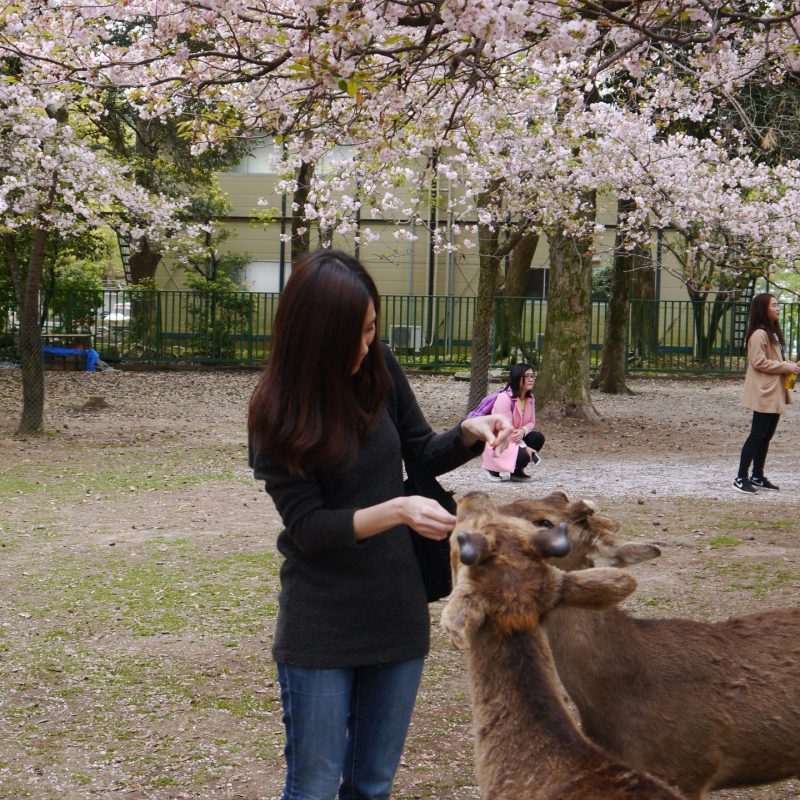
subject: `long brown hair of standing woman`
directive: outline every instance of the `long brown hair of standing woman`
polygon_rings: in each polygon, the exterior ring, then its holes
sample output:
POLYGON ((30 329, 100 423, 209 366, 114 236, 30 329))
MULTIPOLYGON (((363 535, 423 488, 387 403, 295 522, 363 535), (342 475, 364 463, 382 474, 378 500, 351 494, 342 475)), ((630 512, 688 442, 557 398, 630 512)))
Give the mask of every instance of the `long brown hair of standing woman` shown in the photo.
POLYGON ((774 333, 783 348, 785 346, 785 340, 780 326, 777 320, 771 319, 769 315, 770 302, 776 299, 774 295, 765 292, 755 296, 751 304, 745 338, 744 342, 746 346, 753 332, 759 329, 763 329, 768 333, 774 333))
POLYGON ((252 447, 284 464, 292 474, 301 476, 318 467, 346 463, 355 456, 360 438, 373 428, 388 391, 389 377, 377 336, 358 371, 353 375, 353 365, 357 362, 365 317, 371 300, 377 314, 380 309, 380 298, 373 280, 357 260, 341 251, 320 250, 303 257, 296 262, 279 302, 274 321, 268 362, 251 398, 248 411, 248 428, 252 447))

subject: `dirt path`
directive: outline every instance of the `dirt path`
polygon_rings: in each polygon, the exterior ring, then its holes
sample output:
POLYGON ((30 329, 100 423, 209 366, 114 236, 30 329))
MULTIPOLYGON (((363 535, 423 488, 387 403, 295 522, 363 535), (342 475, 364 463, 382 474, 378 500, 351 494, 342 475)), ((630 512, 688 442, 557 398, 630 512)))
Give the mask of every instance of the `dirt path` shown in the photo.
MULTIPOLYGON (((13 438, 20 404, 19 374, 13 369, 0 372, 0 797, 70 800, 93 798, 252 800, 276 796, 280 790, 282 737, 278 690, 269 654, 279 563, 273 544, 281 523, 268 499, 252 479, 246 465, 243 411, 257 376, 253 373, 48 373, 47 435, 30 441, 13 438), (103 397, 108 407, 81 410, 92 396, 103 397)), ((739 382, 639 380, 632 397, 593 396, 604 423, 596 428, 569 421, 539 418, 547 441, 532 484, 488 484, 477 462, 451 473, 444 482, 459 492, 482 487, 502 499, 563 489, 572 497, 590 498, 602 512, 618 518, 629 537, 661 542, 664 556, 635 570, 640 587, 627 606, 645 616, 683 615, 703 619, 800 602, 800 470, 800 405, 790 409, 778 428, 766 472, 782 491, 748 498, 730 489, 749 416, 738 406, 739 382)), ((394 798, 478 798, 473 779, 469 707, 460 654, 452 650, 434 626, 434 645, 394 798)), ((421 403, 436 428, 453 424, 465 407, 467 386, 450 378, 412 378, 421 403)), ((785 800, 800 797, 799 781, 769 787, 716 793, 720 798, 785 800)))

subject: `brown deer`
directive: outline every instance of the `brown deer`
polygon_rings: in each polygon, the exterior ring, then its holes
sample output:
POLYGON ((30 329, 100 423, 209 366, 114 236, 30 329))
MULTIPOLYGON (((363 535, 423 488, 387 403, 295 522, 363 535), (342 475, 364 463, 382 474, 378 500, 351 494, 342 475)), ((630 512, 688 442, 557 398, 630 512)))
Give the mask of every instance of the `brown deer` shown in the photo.
POLYGON ((644 772, 636 772, 592 744, 577 728, 561 699, 549 650, 538 623, 562 604, 598 608, 618 603, 634 590, 635 580, 622 571, 608 568, 566 573, 544 562, 546 557, 565 555, 569 548, 566 523, 553 528, 538 528, 524 520, 500 515, 488 495, 474 491, 459 501, 456 528, 451 541, 455 586, 442 614, 442 624, 454 646, 466 650, 473 709, 477 780, 483 800, 676 800, 683 796, 644 772))
MULTIPOLYGON (((713 624, 685 619, 637 619, 617 608, 594 611, 563 604, 547 615, 542 622, 562 684, 578 708, 584 732, 598 744, 637 769, 646 770, 681 788, 691 800, 701 800, 712 790, 768 783, 800 775, 800 608, 786 608, 752 614, 713 624)), ((630 565, 661 554, 656 546, 625 542, 613 533, 619 528, 612 520, 594 515, 592 506, 582 502, 572 503, 560 491, 541 499, 519 500, 499 510, 548 527, 567 521, 573 549, 566 558, 551 560, 566 569, 630 565)))

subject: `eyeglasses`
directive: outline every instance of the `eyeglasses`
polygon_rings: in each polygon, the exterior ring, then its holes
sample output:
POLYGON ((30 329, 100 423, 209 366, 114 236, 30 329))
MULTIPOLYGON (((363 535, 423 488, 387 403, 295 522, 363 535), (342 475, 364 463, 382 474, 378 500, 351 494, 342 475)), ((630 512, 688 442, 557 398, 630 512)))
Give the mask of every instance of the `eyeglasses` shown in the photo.
POLYGON ((522 376, 526 379, 535 379, 536 377, 536 373, 526 373, 522 376))

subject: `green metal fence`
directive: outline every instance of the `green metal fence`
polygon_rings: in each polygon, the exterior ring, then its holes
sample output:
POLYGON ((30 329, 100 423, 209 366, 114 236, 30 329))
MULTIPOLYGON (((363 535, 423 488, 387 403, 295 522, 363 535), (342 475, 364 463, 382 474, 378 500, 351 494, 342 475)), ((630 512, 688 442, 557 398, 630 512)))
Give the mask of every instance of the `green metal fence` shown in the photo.
MULTIPOLYGON (((142 361, 217 364, 261 364, 268 353, 272 325, 279 298, 278 294, 122 290, 89 293, 69 292, 42 300, 41 322, 44 333, 92 333, 95 348, 106 361, 142 361)), ((747 303, 694 304, 690 301, 631 301, 627 341, 627 368, 629 372, 739 373, 747 366, 741 345, 748 312, 747 303)), ((404 365, 425 369, 456 368, 469 366, 475 306, 474 297, 383 295, 380 334, 404 365)), ((542 299, 498 297, 495 302, 492 350, 494 367, 507 367, 523 355, 537 362, 544 345, 547 302, 542 299)), ((0 357, 16 356, 15 332, 17 320, 12 299, 0 297, 0 357)), ((589 357, 592 367, 599 365, 608 305, 597 301, 592 304, 589 357)), ((800 304, 782 305, 782 324, 790 353, 796 357, 800 346, 800 304)))

